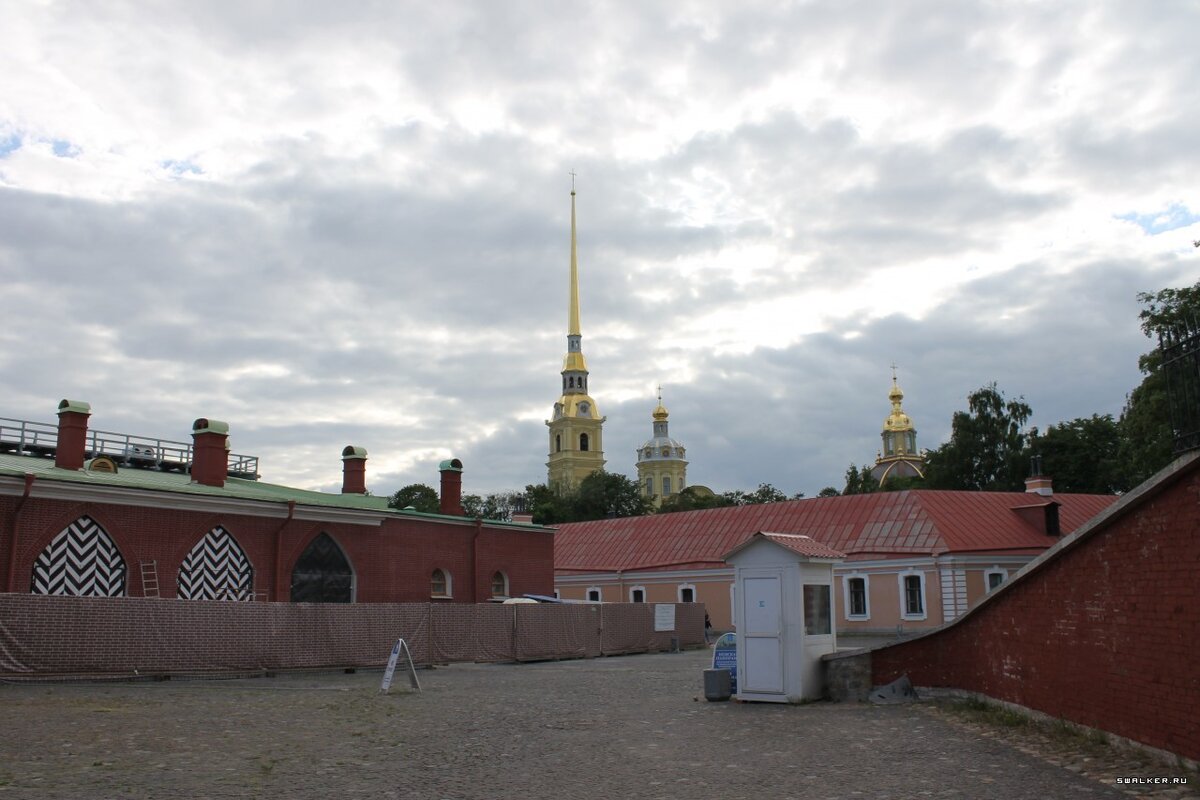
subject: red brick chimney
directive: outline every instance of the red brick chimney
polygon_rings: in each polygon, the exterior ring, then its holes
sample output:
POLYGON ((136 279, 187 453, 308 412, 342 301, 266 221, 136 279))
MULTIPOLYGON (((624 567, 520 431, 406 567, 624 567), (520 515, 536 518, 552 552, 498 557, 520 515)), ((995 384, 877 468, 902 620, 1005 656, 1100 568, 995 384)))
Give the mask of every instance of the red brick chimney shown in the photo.
POLYGON ((90 415, 90 405, 86 402, 64 399, 59 402, 58 413, 59 417, 55 458, 55 466, 63 469, 78 470, 84 468, 88 419, 90 415))
POLYGON ((1026 493, 1035 493, 1045 497, 1049 497, 1053 495, 1052 483, 1051 477, 1042 474, 1042 458, 1040 455, 1031 457, 1031 473, 1029 477, 1025 479, 1026 493))
POLYGON ((348 445, 342 451, 343 471, 343 485, 341 490, 343 494, 366 494, 365 475, 365 463, 367 456, 367 452, 364 448, 348 445))
POLYGON ((228 472, 228 424, 217 420, 200 418, 193 422, 193 440, 191 474, 192 482, 208 486, 223 487, 228 472))
POLYGON ((439 468, 441 477, 440 492, 440 513, 448 515, 460 516, 464 514, 461 504, 461 481, 462 463, 458 458, 441 461, 439 468))

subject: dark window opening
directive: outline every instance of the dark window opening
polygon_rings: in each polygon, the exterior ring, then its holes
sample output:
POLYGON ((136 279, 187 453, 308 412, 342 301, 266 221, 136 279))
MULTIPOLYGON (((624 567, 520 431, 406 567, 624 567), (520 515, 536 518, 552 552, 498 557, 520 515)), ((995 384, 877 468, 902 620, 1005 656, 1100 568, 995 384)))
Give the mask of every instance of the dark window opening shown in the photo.
POLYGON ((341 549, 328 534, 322 533, 313 540, 297 561, 292 573, 291 584, 291 602, 353 603, 353 574, 349 563, 341 549))
POLYGON ((588 434, 585 433, 580 435, 580 450, 585 452, 589 450, 589 439, 588 434))
POLYGON ((864 578, 849 578, 849 614, 852 616, 866 616, 867 612, 866 582, 864 578))

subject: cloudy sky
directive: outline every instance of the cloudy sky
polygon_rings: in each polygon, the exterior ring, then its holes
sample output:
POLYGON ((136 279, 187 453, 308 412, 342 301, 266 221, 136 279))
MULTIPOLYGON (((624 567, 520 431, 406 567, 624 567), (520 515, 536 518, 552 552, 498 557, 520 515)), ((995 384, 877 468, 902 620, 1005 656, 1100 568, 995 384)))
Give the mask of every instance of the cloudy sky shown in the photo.
POLYGON ((0 417, 53 421, 59 398, 90 401, 93 428, 185 440, 196 416, 228 420, 234 452, 259 455, 265 481, 336 490, 344 444, 368 448, 368 486, 378 495, 415 481, 437 485, 436 462, 453 454, 465 462, 464 491, 483 493, 545 481, 546 430, 565 349, 570 173, 577 172, 583 339, 594 395, 604 415, 608 469, 631 475, 661 382, 674 436, 689 448, 689 480, 721 491, 769 482, 790 493, 840 484, 847 465, 875 460, 894 361, 922 447, 938 446, 969 392, 990 381, 1031 403, 1037 425, 1121 409, 1149 343, 1138 330, 1136 292, 1195 283, 1200 268, 1200 66, 1200 6, 1193 0, 1153 3, 657 2, 29 2, 5 3, 0 35, 0 417))

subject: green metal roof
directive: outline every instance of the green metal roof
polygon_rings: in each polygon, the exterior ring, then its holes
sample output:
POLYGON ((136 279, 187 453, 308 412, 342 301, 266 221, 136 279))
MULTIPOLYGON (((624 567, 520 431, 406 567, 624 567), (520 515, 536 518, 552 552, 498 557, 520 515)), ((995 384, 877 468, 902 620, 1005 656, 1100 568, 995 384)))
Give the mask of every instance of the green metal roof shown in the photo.
MULTIPOLYGON (((192 482, 189 474, 120 466, 117 474, 57 468, 51 458, 0 453, 0 476, 20 477, 31 473, 39 479, 92 485, 166 492, 275 503, 295 502, 299 505, 366 511, 416 517, 450 519, 462 521, 464 517, 389 508, 386 497, 321 492, 232 477, 227 478, 223 487, 208 486, 192 482)), ((487 521, 491 524, 544 530, 543 526, 499 521, 487 521)))

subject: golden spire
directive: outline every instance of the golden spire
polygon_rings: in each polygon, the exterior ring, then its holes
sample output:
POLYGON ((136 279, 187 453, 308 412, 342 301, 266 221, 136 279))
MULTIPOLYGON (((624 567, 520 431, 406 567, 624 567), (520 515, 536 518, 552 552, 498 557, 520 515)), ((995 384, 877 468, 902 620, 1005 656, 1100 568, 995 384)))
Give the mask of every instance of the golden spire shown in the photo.
POLYGON ((572 171, 571 210, 570 276, 570 290, 568 324, 568 335, 581 336, 580 323, 578 280, 578 269, 576 227, 575 191, 574 184, 575 173, 572 171))

